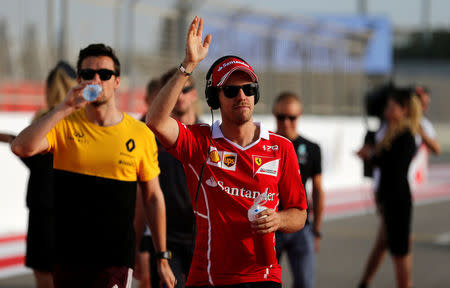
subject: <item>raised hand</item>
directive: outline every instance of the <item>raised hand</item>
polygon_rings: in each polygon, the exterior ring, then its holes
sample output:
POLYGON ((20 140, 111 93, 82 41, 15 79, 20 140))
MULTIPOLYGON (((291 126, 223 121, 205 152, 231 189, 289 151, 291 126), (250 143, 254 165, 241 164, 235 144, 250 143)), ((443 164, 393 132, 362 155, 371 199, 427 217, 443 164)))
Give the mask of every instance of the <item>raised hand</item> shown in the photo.
POLYGON ((186 64, 193 64, 195 65, 202 61, 207 55, 212 38, 212 35, 208 34, 203 41, 202 37, 203 31, 203 19, 196 16, 192 22, 190 26, 187 34, 186 47, 186 54, 184 62, 186 64))

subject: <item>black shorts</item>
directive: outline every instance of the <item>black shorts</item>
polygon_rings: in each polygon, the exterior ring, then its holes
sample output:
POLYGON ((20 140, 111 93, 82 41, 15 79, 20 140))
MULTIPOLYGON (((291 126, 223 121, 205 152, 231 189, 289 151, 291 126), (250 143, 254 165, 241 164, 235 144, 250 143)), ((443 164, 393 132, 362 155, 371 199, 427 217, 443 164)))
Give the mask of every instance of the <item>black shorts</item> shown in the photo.
POLYGON ((383 208, 382 213, 386 231, 386 235, 388 247, 391 254, 395 256, 403 256, 409 253, 410 249, 410 241, 409 241, 411 230, 412 206, 410 202, 406 201, 403 203, 398 203, 398 205, 384 205, 383 208))
POLYGON ((194 286, 188 287, 188 286, 185 288, 206 288, 210 287, 225 288, 282 288, 281 283, 279 283, 271 281, 267 281, 263 282, 253 282, 237 284, 232 285, 220 286, 194 286))
POLYGON ((52 272, 54 267, 55 255, 55 242, 54 211, 51 209, 30 209, 29 214, 27 239, 26 252, 26 258, 25 265, 28 267, 36 270, 52 272))

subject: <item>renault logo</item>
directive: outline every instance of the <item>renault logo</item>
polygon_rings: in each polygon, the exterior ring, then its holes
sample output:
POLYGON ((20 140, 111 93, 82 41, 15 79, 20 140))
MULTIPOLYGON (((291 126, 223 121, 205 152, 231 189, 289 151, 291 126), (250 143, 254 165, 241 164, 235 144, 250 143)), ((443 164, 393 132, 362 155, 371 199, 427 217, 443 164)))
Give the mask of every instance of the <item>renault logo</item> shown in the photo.
POLYGON ((135 148, 135 143, 133 139, 129 139, 126 143, 126 147, 129 152, 132 152, 135 148))

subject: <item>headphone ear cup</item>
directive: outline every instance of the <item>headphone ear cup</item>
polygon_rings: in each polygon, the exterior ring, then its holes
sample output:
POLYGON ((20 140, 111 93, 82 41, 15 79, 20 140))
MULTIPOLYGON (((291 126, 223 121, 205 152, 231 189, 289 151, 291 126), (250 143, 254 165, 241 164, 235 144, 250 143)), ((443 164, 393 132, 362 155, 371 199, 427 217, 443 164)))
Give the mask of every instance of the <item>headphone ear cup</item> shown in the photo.
POLYGON ((255 106, 258 102, 260 98, 260 90, 258 85, 256 96, 255 94, 254 101, 255 106))
POLYGON ((218 98, 217 88, 215 87, 210 86, 205 89, 206 100, 209 107, 214 110, 218 109, 220 106, 218 98))

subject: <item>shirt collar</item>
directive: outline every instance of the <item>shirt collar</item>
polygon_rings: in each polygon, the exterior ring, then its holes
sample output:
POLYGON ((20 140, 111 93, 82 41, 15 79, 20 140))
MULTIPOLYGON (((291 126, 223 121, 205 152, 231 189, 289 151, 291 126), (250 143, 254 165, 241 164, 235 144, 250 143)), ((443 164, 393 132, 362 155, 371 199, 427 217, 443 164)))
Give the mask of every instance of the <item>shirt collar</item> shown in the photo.
MULTIPOLYGON (((222 138, 226 138, 223 134, 220 128, 220 121, 218 120, 214 122, 212 128, 212 137, 213 139, 222 138)), ((262 138, 266 140, 269 140, 269 132, 265 126, 260 122, 254 122, 255 125, 260 127, 260 133, 259 138, 262 138)))

